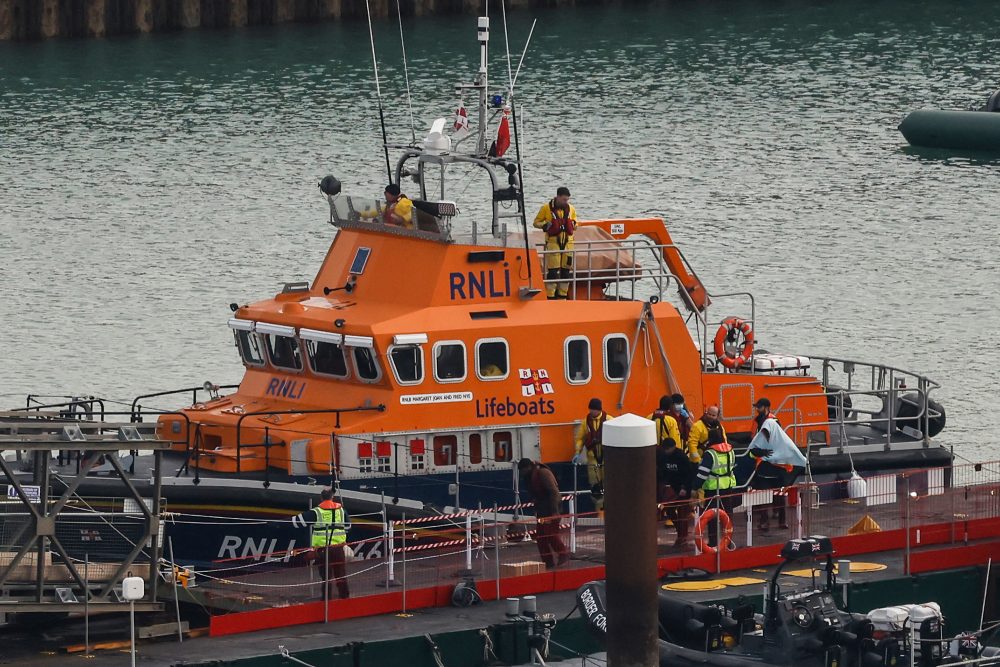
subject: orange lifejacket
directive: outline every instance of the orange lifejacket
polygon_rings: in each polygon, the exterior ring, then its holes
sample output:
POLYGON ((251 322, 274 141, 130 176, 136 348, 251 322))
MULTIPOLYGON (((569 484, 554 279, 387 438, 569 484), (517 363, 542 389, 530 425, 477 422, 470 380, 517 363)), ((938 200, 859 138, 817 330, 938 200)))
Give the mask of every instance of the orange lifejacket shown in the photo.
POLYGON ((546 233, 548 237, 558 237, 563 234, 570 236, 574 234, 576 225, 576 221, 569 217, 569 208, 561 209, 556 207, 553 199, 549 205, 552 216, 552 220, 548 225, 546 229, 546 233))

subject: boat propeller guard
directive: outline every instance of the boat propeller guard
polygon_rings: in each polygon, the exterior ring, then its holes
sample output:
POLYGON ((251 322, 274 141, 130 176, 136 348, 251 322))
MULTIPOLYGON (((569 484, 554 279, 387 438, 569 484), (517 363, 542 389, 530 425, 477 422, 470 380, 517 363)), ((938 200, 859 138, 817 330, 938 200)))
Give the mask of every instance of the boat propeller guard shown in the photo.
POLYGON ((755 337, 750 323, 737 317, 729 317, 723 321, 714 338, 714 351, 717 358, 722 365, 730 369, 735 369, 749 362, 753 353, 755 337))

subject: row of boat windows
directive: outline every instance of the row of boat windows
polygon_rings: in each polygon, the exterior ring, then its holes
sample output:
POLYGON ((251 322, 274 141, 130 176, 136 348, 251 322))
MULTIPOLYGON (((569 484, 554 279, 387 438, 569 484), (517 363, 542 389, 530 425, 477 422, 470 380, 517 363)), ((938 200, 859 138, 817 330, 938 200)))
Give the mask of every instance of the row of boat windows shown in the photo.
MULTIPOLYGON (((296 372, 304 371, 305 365, 316 375, 345 379, 353 375, 363 382, 378 382, 383 374, 374 350, 368 347, 348 346, 273 334, 262 334, 239 330, 235 333, 237 346, 245 365, 262 368, 267 362, 279 369, 296 372)), ((484 381, 504 380, 510 376, 509 349, 508 342, 500 337, 477 340, 474 347, 474 367, 477 377, 484 381)), ((468 376, 466 344, 461 341, 439 341, 432 346, 433 376, 438 383, 463 382, 468 376)), ((388 359, 397 382, 402 385, 422 384, 425 374, 423 345, 391 345, 388 351, 388 359)), ((592 378, 590 339, 584 336, 571 336, 564 340, 564 369, 567 382, 574 384, 587 384, 592 378)), ((624 381, 628 363, 629 342, 623 334, 609 334, 602 339, 604 378, 611 383, 624 381)))
MULTIPOLYGON (((498 431, 486 436, 484 444, 484 434, 476 433, 468 434, 460 449, 459 435, 453 434, 435 435, 431 441, 431 451, 427 452, 425 442, 422 438, 413 440, 409 443, 408 454, 410 471, 428 470, 428 462, 436 468, 460 465, 482 465, 494 463, 509 463, 514 459, 512 433, 508 431, 498 431), (426 458, 430 454, 430 461, 426 458)), ((358 460, 360 474, 376 472, 381 473, 391 472, 393 468, 391 443, 386 442, 358 444, 358 460)))

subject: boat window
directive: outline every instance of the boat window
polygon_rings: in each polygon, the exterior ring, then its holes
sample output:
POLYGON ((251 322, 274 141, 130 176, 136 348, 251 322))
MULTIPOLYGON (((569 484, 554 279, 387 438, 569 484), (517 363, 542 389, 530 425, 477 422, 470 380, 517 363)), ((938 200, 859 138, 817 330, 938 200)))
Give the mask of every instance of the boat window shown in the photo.
POLYGON ((392 452, 392 443, 387 441, 376 442, 376 472, 384 473, 391 472, 392 452))
POLYGON ((565 370, 567 382, 574 384, 584 384, 590 381, 591 375, 590 342, 587 337, 570 337, 565 340, 564 354, 565 370))
POLYGON ((380 376, 379 367, 375 357, 374 350, 370 348, 358 347, 352 347, 355 367, 359 378, 365 381, 377 381, 380 376))
POLYGON ((476 433, 468 435, 469 464, 481 464, 483 460, 482 438, 480 434, 476 433))
POLYGON ((244 363, 249 366, 263 366, 265 362, 258 335, 249 331, 234 330, 234 334, 237 347, 244 363))
POLYGON ((296 338, 280 335, 270 334, 265 336, 268 354, 273 365, 279 368, 290 370, 302 370, 302 361, 298 341, 296 338))
POLYGON ((419 384, 423 379, 423 348, 417 345, 390 346, 389 353, 390 362, 397 381, 402 385, 419 384))
POLYGON ((348 376, 347 364, 343 349, 340 345, 332 343, 308 340, 306 346, 310 366, 313 372, 318 374, 344 378, 348 376))
POLYGON ((434 344, 434 369, 435 379, 439 382, 460 382, 466 378, 466 352, 464 343, 460 341, 447 341, 434 344))
POLYGON ((369 474, 373 472, 374 450, 373 442, 361 442, 357 444, 358 450, 358 465, 359 473, 364 474, 369 474))
POLYGON ((508 431, 494 432, 492 437, 494 453, 494 460, 497 462, 509 462, 513 460, 513 454, 512 433, 508 431))
POLYGON ((410 470, 425 470, 425 442, 423 438, 410 440, 409 455, 410 453, 410 470))
POLYGON ((455 466, 457 457, 457 435, 440 435, 433 438, 433 454, 435 466, 455 466))
POLYGON ((507 342, 503 339, 484 339, 476 342, 476 366, 479 379, 488 381, 505 379, 509 374, 509 359, 507 342))
POLYGON ((622 334, 610 334, 604 338, 604 369, 606 380, 610 382, 623 382, 626 376, 629 360, 629 346, 628 339, 622 334))

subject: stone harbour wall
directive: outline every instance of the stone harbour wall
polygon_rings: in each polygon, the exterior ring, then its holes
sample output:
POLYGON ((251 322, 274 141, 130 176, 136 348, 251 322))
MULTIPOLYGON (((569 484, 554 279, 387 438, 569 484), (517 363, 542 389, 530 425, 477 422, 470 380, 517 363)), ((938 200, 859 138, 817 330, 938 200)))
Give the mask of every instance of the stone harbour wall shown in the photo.
MULTIPOLYGON (((102 37, 111 35, 200 28, 224 28, 297 22, 314 22, 331 20, 364 18, 366 14, 365 0, 0 0, 0 40, 31 40, 61 37, 102 37)), ((475 14, 482 11, 483 0, 400 0, 402 13, 407 16, 462 13, 475 14)), ((517 8, 574 6, 580 4, 607 4, 589 0, 508 0, 510 6, 517 8)), ((384 17, 396 12, 395 0, 369 0, 373 17, 384 17)))

